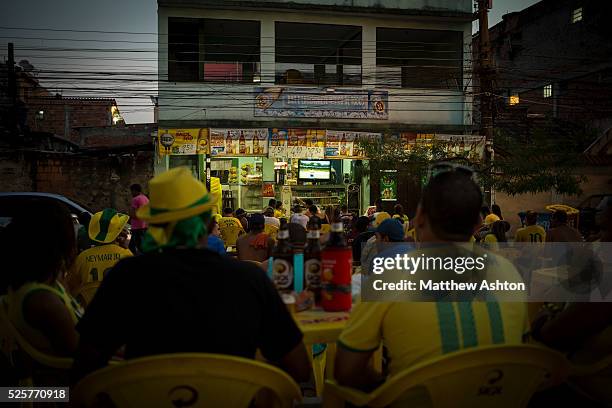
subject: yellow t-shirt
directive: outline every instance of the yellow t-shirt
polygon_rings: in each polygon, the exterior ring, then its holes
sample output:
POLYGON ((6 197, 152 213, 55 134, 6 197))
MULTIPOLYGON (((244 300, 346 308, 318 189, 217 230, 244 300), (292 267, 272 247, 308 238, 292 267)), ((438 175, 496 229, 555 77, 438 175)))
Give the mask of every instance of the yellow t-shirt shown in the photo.
MULTIPOLYGON (((520 344, 524 333, 528 330, 527 304, 523 302, 503 302, 511 295, 513 299, 521 300, 506 292, 495 292, 495 296, 501 302, 366 302, 358 304, 352 311, 347 325, 339 337, 338 342, 339 346, 352 351, 367 352, 376 350, 382 341, 388 352, 390 360, 389 370, 392 375, 417 364, 444 354, 475 346, 497 344, 520 344)), ((492 265, 487 276, 488 281, 493 282, 497 279, 512 282, 522 282, 520 276, 512 264, 504 258, 489 252, 488 256, 492 265)))
POLYGON ((233 217, 223 217, 218 221, 221 237, 224 242, 225 246, 234 246, 239 236, 245 232, 242 225, 238 219, 233 217))
POLYGON ((115 244, 109 244, 92 247, 80 253, 75 262, 67 278, 67 282, 71 293, 75 293, 82 285, 86 283, 102 281, 107 272, 121 259, 128 257, 133 256, 131 251, 115 244))
POLYGON ((517 230, 515 238, 515 242, 546 242, 546 234, 545 229, 538 225, 531 225, 517 230))
POLYGON ((282 211, 277 209, 275 209, 274 212, 274 216, 275 218, 279 218, 279 219, 283 217, 284 215, 282 211))

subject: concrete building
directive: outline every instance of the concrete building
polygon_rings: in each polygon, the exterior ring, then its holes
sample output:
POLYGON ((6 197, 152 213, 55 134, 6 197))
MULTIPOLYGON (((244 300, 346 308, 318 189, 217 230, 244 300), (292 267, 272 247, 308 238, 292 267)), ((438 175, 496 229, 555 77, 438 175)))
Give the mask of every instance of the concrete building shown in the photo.
MULTIPOLYGON (((420 0, 416 1, 386 0, 343 1, 339 0, 259 1, 179 0, 158 0, 159 48, 159 128, 164 129, 235 129, 238 135, 245 129, 268 129, 271 139, 276 129, 300 129, 304 131, 347 131, 383 134, 399 134, 403 132, 459 134, 471 133, 472 118, 471 65, 468 57, 471 39, 472 1, 420 0)), ((263 182, 275 181, 273 162, 278 158, 272 152, 254 162, 212 163, 212 169, 221 173, 245 165, 261 169, 263 182)), ((342 174, 352 175, 355 160, 331 160, 337 177, 334 183, 342 185, 342 174)), ((197 170, 204 161, 194 156, 170 157, 167 165, 188 164, 197 170)), ((363 202, 370 201, 368 180, 362 180, 363 202)), ((250 206, 239 198, 237 205, 250 206)), ((238 188, 233 194, 244 195, 238 188)))

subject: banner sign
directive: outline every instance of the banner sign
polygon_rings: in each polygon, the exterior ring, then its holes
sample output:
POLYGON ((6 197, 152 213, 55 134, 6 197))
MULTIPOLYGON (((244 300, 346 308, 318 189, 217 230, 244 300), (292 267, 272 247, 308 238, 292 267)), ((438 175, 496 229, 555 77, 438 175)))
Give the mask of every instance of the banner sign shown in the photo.
POLYGON ((159 129, 158 134, 158 150, 160 155, 185 155, 206 154, 209 152, 208 133, 208 129, 159 129))
POLYGON ((401 132, 400 137, 404 142, 405 150, 410 150, 417 146, 432 147, 434 143, 440 144, 449 156, 456 155, 467 155, 470 159, 477 160, 484 158, 485 141, 485 137, 478 135, 461 135, 439 134, 426 134, 407 132, 401 132))
POLYGON ((380 192, 382 201, 397 201, 397 170, 383 170, 381 175, 380 186, 380 192))
POLYGON ((269 146, 269 157, 274 158, 309 158, 311 159, 324 158, 325 150, 325 130, 297 129, 270 129, 269 136, 270 145, 269 146))
POLYGON ((268 156, 268 129, 263 128, 259 129, 210 129, 210 136, 211 156, 241 157, 246 156, 253 156, 264 157, 268 156))
POLYGON ((384 120, 388 119, 388 92, 380 90, 351 89, 328 89, 307 88, 257 87, 255 91, 255 99, 254 116, 258 117, 323 118, 350 119, 371 119, 384 120))
POLYGON ((365 153, 359 145, 359 140, 381 138, 381 134, 379 133, 328 130, 326 132, 325 157, 339 159, 343 158, 360 159, 365 159, 365 153))

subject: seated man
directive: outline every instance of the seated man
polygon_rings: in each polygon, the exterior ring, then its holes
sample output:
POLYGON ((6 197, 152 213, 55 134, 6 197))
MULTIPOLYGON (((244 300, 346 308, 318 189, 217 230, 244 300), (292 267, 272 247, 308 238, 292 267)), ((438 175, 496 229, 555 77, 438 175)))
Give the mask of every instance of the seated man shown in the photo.
POLYGON ((75 296, 84 284, 102 281, 106 274, 119 260, 134 255, 128 248, 130 241, 130 232, 127 225, 130 216, 119 213, 115 210, 110 208, 94 214, 90 222, 88 230, 89 239, 98 245, 80 253, 68 274, 66 278, 68 289, 75 296))
POLYGON ((212 201, 204 185, 193 176, 187 167, 177 167, 150 180, 150 203, 138 210, 138 216, 151 224, 143 241, 143 255, 122 260, 109 272, 77 327, 81 337, 74 365, 74 380, 107 364, 111 356, 124 344, 126 359, 161 354, 187 352, 218 353, 253 359, 258 348, 266 359, 280 366, 298 381, 306 380, 310 374, 308 357, 300 331, 270 280, 261 268, 222 256, 205 248, 207 237, 206 225, 211 216, 212 201))
POLYGON ((568 217, 566 211, 558 210, 552 214, 550 227, 547 237, 547 242, 582 242, 583 238, 578 230, 568 225, 568 217))
MULTIPOLYGON (((520 344, 527 324, 527 312, 525 303, 471 302, 362 302, 353 309, 347 325, 338 339, 338 351, 335 364, 335 378, 340 384, 369 390, 383 380, 368 364, 370 359, 381 343, 387 348, 389 361, 389 374, 394 375, 416 364, 463 348, 502 343, 520 344), (468 326, 464 324, 466 318, 474 323, 468 326)), ((415 220, 421 242, 442 243, 467 242, 480 219, 479 211, 483 198, 480 189, 470 177, 456 170, 435 175, 424 189, 415 220)), ((496 260, 489 269, 500 269, 513 280, 520 280, 518 273, 508 261, 489 253, 496 260)), ((416 275, 424 275, 427 271, 417 271, 416 275)), ((423 249, 418 249, 417 256, 421 255, 423 249)), ((495 271, 497 276, 503 272, 495 271)))
POLYGON ((238 238, 236 245, 238 258, 240 260, 248 260, 262 262, 268 259, 271 255, 272 250, 274 246, 274 241, 270 236, 264 233, 264 226, 265 222, 263 214, 253 214, 250 219, 250 232, 238 238))
POLYGON ((546 241, 546 233, 543 227, 537 225, 537 212, 530 210, 526 212, 525 221, 526 227, 520 228, 516 231, 515 242, 523 242, 540 243, 546 241))

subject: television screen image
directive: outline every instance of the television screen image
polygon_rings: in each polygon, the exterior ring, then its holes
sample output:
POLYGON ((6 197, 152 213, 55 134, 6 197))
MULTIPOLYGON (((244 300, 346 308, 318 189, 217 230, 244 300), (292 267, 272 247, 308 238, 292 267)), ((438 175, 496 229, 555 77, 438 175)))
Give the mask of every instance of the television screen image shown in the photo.
POLYGON ((331 172, 331 160, 300 160, 299 164, 298 175, 299 180, 329 180, 331 172))

